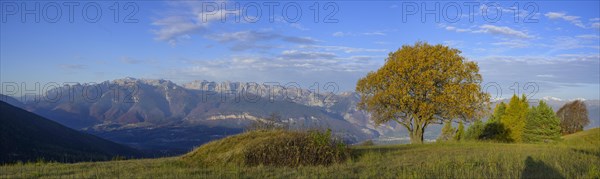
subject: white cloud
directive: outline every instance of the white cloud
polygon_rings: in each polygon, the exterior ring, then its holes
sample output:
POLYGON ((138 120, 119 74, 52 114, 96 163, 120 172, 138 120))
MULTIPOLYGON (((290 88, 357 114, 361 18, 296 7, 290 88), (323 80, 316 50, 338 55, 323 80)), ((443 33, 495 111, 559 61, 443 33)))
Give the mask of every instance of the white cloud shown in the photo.
POLYGON ((189 34, 194 33, 198 31, 204 30, 205 26, 196 22, 192 20, 185 19, 184 17, 178 17, 174 16, 158 20, 152 23, 152 25, 158 26, 160 29, 152 31, 155 33, 156 37, 155 39, 168 42, 169 44, 174 45, 183 38, 189 38, 189 34))
POLYGON ((551 74, 538 74, 540 75, 536 75, 536 77, 547 78, 554 78, 555 76, 551 74))
POLYGON ((452 26, 445 26, 445 29, 450 31, 461 32, 468 32, 472 30, 469 29, 465 29, 459 28, 452 26))
POLYGON ((443 40, 443 44, 453 47, 459 47, 464 45, 464 41, 448 40, 444 41, 443 40))
POLYGON ((310 30, 310 29, 305 27, 298 23, 291 23, 290 26, 299 30, 304 31, 310 30))
POLYGON ((223 59, 207 60, 188 60, 184 66, 167 70, 160 75, 162 78, 175 79, 181 81, 187 81, 197 79, 204 79, 222 81, 226 80, 241 81, 264 82, 296 82, 300 84, 312 84, 315 82, 334 82, 339 84, 342 90, 352 90, 357 79, 363 76, 369 71, 374 70, 383 65, 385 57, 364 55, 339 57, 334 53, 323 51, 285 50, 279 54, 269 55, 232 55, 223 59))
POLYGON ((363 35, 372 36, 374 35, 379 36, 385 36, 386 34, 382 32, 378 31, 374 31, 376 32, 369 32, 363 33, 363 35))
POLYGON ((332 36, 337 37, 341 37, 353 35, 351 33, 347 32, 338 32, 340 31, 333 33, 332 36))
POLYGON ((596 23, 592 23, 591 26, 593 28, 600 29, 600 23, 598 22, 594 22, 596 23))
POLYGON ((225 75, 229 73, 237 73, 231 70, 241 70, 245 69, 259 71, 275 71, 279 70, 290 71, 298 71, 305 72, 314 71, 345 72, 360 71, 365 72, 376 69, 384 62, 385 56, 360 55, 344 56, 340 56, 334 52, 330 52, 321 48, 314 51, 298 50, 292 49, 280 51, 281 53, 273 55, 232 55, 226 58, 213 60, 187 60, 181 62, 196 66, 190 68, 186 67, 185 70, 201 73, 206 72, 217 75, 220 74, 225 75))
POLYGON ((288 36, 280 34, 276 32, 270 31, 258 31, 250 30, 248 31, 241 31, 235 32, 205 35, 206 38, 218 41, 224 43, 234 43, 230 50, 240 51, 252 49, 268 49, 276 47, 271 44, 267 44, 261 43, 267 41, 280 40, 286 42, 298 44, 313 44, 319 41, 309 37, 300 37, 288 36))
POLYGON ((476 26, 469 28, 461 28, 453 26, 446 25, 444 24, 440 24, 439 27, 446 29, 444 30, 459 32, 482 33, 495 34, 508 36, 520 38, 533 38, 533 36, 523 31, 516 30, 506 26, 499 26, 491 25, 485 24, 487 25, 476 26), (474 28, 479 28, 477 29, 472 29, 474 28))
POLYGON ((479 26, 480 29, 476 31, 472 31, 475 33, 483 33, 498 34, 502 35, 515 37, 522 38, 532 38, 532 36, 522 31, 515 30, 509 27, 503 26, 497 26, 491 25, 485 24, 487 25, 483 25, 479 26))
POLYGON ((544 56, 540 55, 536 56, 489 56, 482 58, 481 62, 488 61, 486 62, 494 61, 492 62, 513 63, 523 63, 532 65, 551 64, 560 64, 568 62, 589 62, 600 63, 600 54, 557 54, 559 55, 548 56, 544 56))
POLYGON ((156 35, 155 40, 165 41, 172 45, 176 45, 180 40, 191 38, 192 34, 200 33, 206 31, 210 23, 219 20, 224 20, 225 14, 230 13, 237 14, 238 17, 241 13, 239 10, 229 11, 222 9, 212 12, 202 12, 201 7, 201 3, 195 2, 182 1, 168 2, 172 9, 170 11, 164 12, 165 16, 152 22, 152 25, 159 27, 151 31, 156 35))
POLYGON ((596 39, 600 39, 600 36, 593 34, 587 34, 583 35, 576 36, 577 38, 588 39, 593 39, 591 40, 596 39))
POLYGON ((505 40, 500 42, 490 43, 493 45, 505 47, 512 48, 525 48, 530 46, 530 45, 529 41, 527 41, 519 39, 505 39, 505 40))
POLYGON ((596 62, 600 62, 600 54, 561 54, 557 55, 557 57, 565 61, 575 61, 596 62))
POLYGON ((580 17, 578 16, 572 16, 568 15, 564 12, 549 12, 545 14, 544 15, 550 19, 561 19, 569 22, 579 27, 584 28, 585 28, 585 26, 580 19, 580 17))
POLYGON ((337 55, 333 53, 329 52, 320 52, 308 51, 288 50, 284 50, 281 55, 283 58, 290 59, 331 59, 337 57, 337 55))
MULTIPOLYGON (((582 39, 582 37, 557 36, 559 37, 554 37, 551 44, 540 44, 540 46, 546 47, 555 50, 561 50, 578 49, 583 48, 600 49, 600 47, 596 40, 582 39)), ((589 37, 587 36, 582 36, 585 37, 589 37)))
POLYGON ((319 42, 320 41, 311 37, 301 37, 289 36, 285 36, 281 35, 283 41, 290 42, 290 43, 305 44, 313 44, 317 42, 319 42))
POLYGON ((226 57, 212 60, 201 59, 197 60, 192 60, 186 59, 182 61, 183 66, 171 69, 161 75, 171 79, 187 80, 194 79, 249 81, 279 81, 310 82, 311 84, 317 80, 322 80, 336 82, 340 82, 348 90, 353 89, 356 80, 369 71, 379 68, 384 62, 385 56, 363 54, 351 55, 345 55, 345 53, 350 53, 380 51, 375 49, 358 48, 335 46, 323 46, 301 45, 297 48, 284 50, 277 54, 268 53, 254 54, 230 55, 226 57))
POLYGON ((231 42, 235 41, 248 42, 252 42, 264 40, 271 40, 279 37, 280 36, 276 34, 271 32, 261 31, 237 31, 239 32, 223 33, 207 36, 205 37, 222 42, 231 42))
POLYGON ((598 67, 600 64, 600 54, 559 54, 557 55, 511 56, 489 56, 475 59, 479 65, 482 70, 482 74, 488 81, 509 82, 516 82, 531 81, 535 82, 540 79, 550 82, 571 83, 579 83, 598 84, 598 78, 600 78, 600 72, 598 67))
POLYGON ((327 51, 341 51, 347 53, 366 52, 385 52, 389 50, 385 49, 376 49, 360 48, 341 46, 330 46, 310 45, 303 45, 299 47, 301 48, 312 49, 321 49, 327 51))

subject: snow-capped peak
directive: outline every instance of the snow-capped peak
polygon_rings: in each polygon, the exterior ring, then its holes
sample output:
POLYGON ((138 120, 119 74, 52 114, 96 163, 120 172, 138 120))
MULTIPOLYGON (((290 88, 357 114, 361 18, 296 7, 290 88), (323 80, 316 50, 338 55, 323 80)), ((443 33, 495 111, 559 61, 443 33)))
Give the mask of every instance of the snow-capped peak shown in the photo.
POLYGON ((497 98, 493 98, 489 101, 493 102, 502 101, 506 99, 507 98, 498 97, 497 98))
POLYGON ((545 101, 562 101, 564 100, 556 97, 549 96, 545 96, 545 97, 540 98, 545 101))
POLYGON ((586 101, 586 99, 584 98, 578 97, 580 98, 575 98, 568 100, 571 101, 579 100, 582 101, 586 101))

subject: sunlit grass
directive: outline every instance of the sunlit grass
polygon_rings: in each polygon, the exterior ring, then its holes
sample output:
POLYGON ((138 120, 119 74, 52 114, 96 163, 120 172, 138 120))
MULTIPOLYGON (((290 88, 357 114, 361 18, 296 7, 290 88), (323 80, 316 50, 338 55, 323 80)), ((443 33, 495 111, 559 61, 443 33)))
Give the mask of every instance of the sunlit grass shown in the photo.
POLYGON ((27 178, 31 177, 54 178, 58 177, 77 178, 117 177, 128 178, 197 177, 209 177, 238 178, 242 177, 259 178, 267 177, 286 178, 291 177, 298 178, 363 178, 367 177, 380 178, 421 178, 425 177, 446 178, 480 178, 484 177, 503 178, 536 177, 551 178, 600 178, 600 148, 595 141, 599 141, 600 129, 594 129, 589 131, 564 137, 563 141, 553 144, 508 144, 477 142, 437 143, 432 144, 410 145, 360 146, 352 147, 352 157, 345 162, 324 166, 279 167, 271 166, 254 166, 250 167, 234 165, 204 166, 200 167, 185 161, 179 157, 101 162, 88 162, 72 164, 48 163, 24 163, 0 166, 0 177, 22 177, 27 178))

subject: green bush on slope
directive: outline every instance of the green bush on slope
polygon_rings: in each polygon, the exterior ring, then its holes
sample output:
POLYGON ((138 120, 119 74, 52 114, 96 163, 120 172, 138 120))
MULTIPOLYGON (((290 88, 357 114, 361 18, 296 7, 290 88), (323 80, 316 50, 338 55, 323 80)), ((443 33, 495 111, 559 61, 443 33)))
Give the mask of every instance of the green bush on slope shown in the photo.
POLYGON ((346 145, 340 141, 332 139, 330 131, 324 132, 314 131, 302 132, 279 130, 256 130, 233 136, 220 140, 211 142, 201 146, 192 152, 184 156, 183 159, 188 162, 208 166, 223 166, 227 165, 242 166, 266 165, 279 166, 327 165, 344 161, 350 157, 350 152, 346 145))

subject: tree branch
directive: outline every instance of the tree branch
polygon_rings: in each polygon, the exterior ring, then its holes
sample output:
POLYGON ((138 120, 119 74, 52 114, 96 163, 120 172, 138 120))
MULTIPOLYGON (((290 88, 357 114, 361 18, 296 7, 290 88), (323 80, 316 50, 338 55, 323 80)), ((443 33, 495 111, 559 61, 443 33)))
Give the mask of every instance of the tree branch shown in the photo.
POLYGON ((394 120, 405 127, 410 131, 412 131, 412 128, 408 125, 406 123, 402 122, 396 118, 394 118, 394 120))

